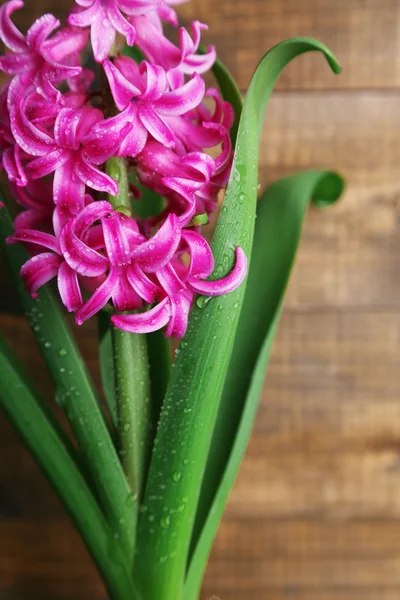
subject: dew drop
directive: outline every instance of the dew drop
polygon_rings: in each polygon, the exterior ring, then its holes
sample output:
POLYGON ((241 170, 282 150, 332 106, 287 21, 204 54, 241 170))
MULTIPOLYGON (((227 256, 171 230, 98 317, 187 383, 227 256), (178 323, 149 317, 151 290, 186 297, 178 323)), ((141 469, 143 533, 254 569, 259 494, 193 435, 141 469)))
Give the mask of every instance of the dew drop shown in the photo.
POLYGON ((167 515, 163 517, 162 518, 160 522, 161 527, 165 529, 169 527, 170 523, 170 516, 167 515))

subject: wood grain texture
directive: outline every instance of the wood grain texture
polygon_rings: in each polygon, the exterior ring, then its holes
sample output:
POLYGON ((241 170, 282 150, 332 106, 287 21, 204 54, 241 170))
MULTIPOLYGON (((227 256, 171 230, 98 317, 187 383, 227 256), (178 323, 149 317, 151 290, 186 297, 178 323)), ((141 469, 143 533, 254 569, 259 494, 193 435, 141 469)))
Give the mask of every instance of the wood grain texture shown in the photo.
MULTIPOLYGON (((306 35, 317 37, 332 47, 345 67, 340 77, 333 77, 319 55, 301 57, 285 71, 269 106, 260 153, 260 184, 265 184, 294 170, 317 167, 335 167, 342 171, 349 183, 342 203, 330 209, 310 211, 271 362, 252 439, 217 538, 205 580, 202 600, 396 600, 400 595, 400 189, 399 176, 400 132, 400 3, 396 0, 227 0, 195 0, 179 8, 185 24, 195 17, 211 24, 204 41, 218 44, 219 53, 232 69, 244 91, 254 67, 265 50, 287 36, 306 35)), ((105 592, 86 552, 50 488, 8 424, 0 416, 0 600, 106 600, 105 592)), ((49 398, 53 391, 23 318, 6 313, 0 317, 0 327, 49 398)), ((50 10, 63 17, 69 1, 26 1, 27 11, 18 20, 27 27, 27 16, 50 10)), ((97 382, 96 336, 92 325, 79 332, 79 341, 97 382)))

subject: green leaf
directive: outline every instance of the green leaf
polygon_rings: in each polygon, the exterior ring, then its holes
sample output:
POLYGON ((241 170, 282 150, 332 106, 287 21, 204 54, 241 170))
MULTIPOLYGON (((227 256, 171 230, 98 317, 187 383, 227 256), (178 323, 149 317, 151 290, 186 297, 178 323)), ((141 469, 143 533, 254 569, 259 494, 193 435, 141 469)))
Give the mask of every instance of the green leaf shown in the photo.
POLYGON ((149 359, 152 405, 152 424, 151 437, 155 437, 158 422, 162 405, 166 392, 171 373, 171 351, 169 341, 164 335, 163 331, 159 330, 146 335, 147 339, 148 355, 149 359))
POLYGON ((162 196, 150 189, 145 187, 138 182, 134 182, 141 192, 141 197, 137 200, 133 201, 132 205, 135 217, 139 217, 143 219, 150 217, 154 217, 160 214, 164 207, 164 202, 162 196))
POLYGON ((113 326, 112 331, 113 350, 116 378, 115 384, 116 390, 118 421, 118 437, 121 460, 135 502, 139 502, 143 492, 148 467, 151 418, 150 390, 149 369, 146 336, 123 331, 113 326))
POLYGON ((116 600, 126 600, 134 597, 135 592, 131 575, 131 566, 127 561, 122 549, 115 538, 82 475, 70 454, 67 447, 57 433, 48 417, 41 407, 42 402, 32 390, 32 383, 28 381, 15 358, 0 335, 0 408, 2 408, 54 488, 73 520, 102 575, 112 598, 116 600))
POLYGON ((116 535, 120 537, 128 555, 133 556, 134 505, 126 500, 131 497, 130 490, 91 381, 80 353, 57 303, 48 287, 40 289, 38 300, 33 300, 27 293, 19 273, 22 264, 29 258, 22 245, 10 245, 5 242, 6 237, 13 233, 13 226, 6 208, 0 208, 0 243, 18 293, 24 311, 28 319, 42 355, 56 388, 56 401, 64 409, 80 448, 85 465, 89 471, 99 497, 116 535))
POLYGON ((118 427, 118 420, 115 387, 115 374, 112 341, 112 325, 108 311, 100 311, 97 317, 99 348, 99 357, 101 378, 102 386, 104 394, 110 414, 114 429, 116 432, 118 427))
MULTIPOLYGON (((143 512, 139 521, 135 567, 138 584, 146 600, 179 600, 182 596, 193 523, 219 403, 233 345, 245 290, 244 284, 232 294, 212 299, 202 308, 194 306, 190 316, 188 332, 180 347, 161 414, 144 501, 143 512)), ((258 148, 264 112, 274 84, 285 65, 298 55, 308 51, 322 51, 334 71, 339 72, 339 65, 327 47, 313 39, 297 38, 275 46, 263 59, 252 78, 241 116, 232 171, 221 215, 213 242, 213 250, 216 264, 215 275, 219 278, 229 272, 233 264, 235 246, 241 246, 249 258, 252 248, 258 180, 258 148)))
POLYGON ((281 312, 283 299, 301 236, 302 226, 310 198, 318 206, 328 205, 339 199, 344 187, 343 179, 337 174, 327 171, 309 171, 287 177, 270 186, 258 203, 254 243, 243 306, 219 410, 201 493, 195 530, 195 548, 188 572, 184 597, 190 599, 197 598, 210 549, 249 439, 265 376, 266 367, 281 312))

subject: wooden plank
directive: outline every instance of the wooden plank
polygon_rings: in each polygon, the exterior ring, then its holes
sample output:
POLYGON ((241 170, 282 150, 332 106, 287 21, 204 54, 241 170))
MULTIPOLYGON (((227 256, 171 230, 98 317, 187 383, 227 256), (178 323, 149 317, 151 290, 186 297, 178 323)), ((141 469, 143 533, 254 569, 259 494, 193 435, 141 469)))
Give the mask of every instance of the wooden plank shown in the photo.
MULTIPOLYGON (((298 260, 290 285, 285 312, 276 343, 252 441, 216 541, 202 595, 202 600, 397 600, 400 596, 400 497, 398 484, 400 425, 399 331, 400 261, 398 160, 400 155, 398 92, 400 81, 399 33, 400 5, 396 0, 285 0, 219 0, 195 0, 178 8, 185 24, 197 17, 211 25, 203 40, 215 44, 244 90, 254 67, 265 50, 284 38, 309 34, 327 43, 338 55, 345 69, 340 77, 334 77, 318 55, 303 56, 286 70, 271 101, 262 137, 260 184, 296 170, 317 167, 338 167, 349 181, 344 202, 327 211, 310 211, 298 260)), ((105 600, 106 595, 88 555, 55 496, 11 428, 0 415, 0 545, 8 550, 0 552, 0 598, 7 600, 105 600)), ((50 400, 53 391, 24 320, 2 315, 0 327, 50 400)), ((26 28, 30 19, 49 9, 64 18, 70 1, 63 0, 55 7, 51 0, 28 1, 16 20, 26 28)), ((94 323, 76 331, 84 354, 99 384, 94 323)), ((1 279, 1 306, 15 305, 1 279)))
POLYGON ((361 454, 367 451, 397 451, 400 432, 400 379, 398 375, 400 363, 400 315, 396 312, 357 312, 353 311, 304 313, 285 311, 270 364, 256 425, 256 433, 264 437, 264 450, 271 455, 289 451, 293 447, 301 447, 309 451, 337 452, 342 449, 361 454))
POLYGON ((23 520, 8 522, 0 522, 0 536, 2 551, 0 555, 0 597, 5 600, 70 600, 74 598, 81 600, 106 600, 108 596, 91 560, 76 532, 72 528, 69 522, 64 520, 49 520, 45 523, 23 520))
POLYGON ((347 189, 343 201, 330 209, 310 212, 286 304, 288 308, 317 309, 333 307, 361 307, 398 308, 400 300, 400 238, 398 228, 400 215, 398 169, 400 142, 396 133, 400 120, 400 113, 397 109, 398 99, 395 93, 386 94, 372 92, 361 95, 356 93, 340 93, 328 95, 320 93, 275 94, 272 98, 264 127, 260 152, 260 182, 262 187, 279 177, 297 170, 320 167, 335 168, 342 172, 347 181, 347 189))
MULTIPOLYGON (((368 588, 360 588, 348 587, 331 589, 311 587, 303 588, 285 585, 280 589, 269 589, 265 587, 253 590, 251 598, 258 600, 378 600, 397 600, 400 596, 400 588, 382 589, 381 587, 373 588, 369 585, 368 588)), ((227 588, 223 588, 218 582, 208 584, 207 580, 200 600, 249 600, 249 592, 238 590, 231 587, 227 588)))
POLYGON ((398 89, 400 85, 400 59, 398 51, 399 41, 400 5, 396 0, 307 0, 300 2, 296 0, 251 0, 221 0, 217 2, 210 0, 193 0, 189 4, 182 6, 179 11, 187 24, 195 17, 209 24, 209 30, 204 36, 205 43, 216 45, 220 57, 231 69, 241 88, 246 90, 252 72, 265 52, 277 43, 288 38, 299 36, 315 37, 328 45, 338 56, 343 66, 343 73, 336 79, 328 73, 328 68, 320 57, 304 56, 287 68, 279 83, 279 89, 287 90, 378 89, 398 89))

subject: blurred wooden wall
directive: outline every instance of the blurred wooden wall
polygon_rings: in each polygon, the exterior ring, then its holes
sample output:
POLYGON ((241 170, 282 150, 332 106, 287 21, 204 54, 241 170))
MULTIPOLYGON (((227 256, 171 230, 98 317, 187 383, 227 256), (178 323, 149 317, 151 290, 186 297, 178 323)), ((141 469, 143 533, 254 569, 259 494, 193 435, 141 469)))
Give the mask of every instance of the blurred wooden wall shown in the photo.
MULTIPOLYGON (((310 212, 272 358, 254 434, 216 542, 205 581, 203 600, 396 600, 400 599, 400 105, 400 4, 399 0, 195 0, 180 9, 185 24, 195 17, 211 25, 205 41, 216 45, 244 91, 254 67, 265 50, 284 38, 300 35, 314 36, 331 46, 344 66, 342 75, 335 78, 319 55, 300 56, 282 75, 269 107, 262 140, 260 181, 262 185, 292 171, 316 167, 335 167, 345 175, 349 184, 343 202, 332 209, 310 212)), ((3 418, 0 425, 0 600, 105 600, 105 593, 83 547, 51 490, 3 418)), ((0 326, 35 373, 44 377, 44 370, 35 354, 27 327, 19 317, 2 314, 0 326)), ((45 9, 61 14, 68 8, 68 0, 26 0, 26 10, 37 15, 45 9)), ((79 337, 93 370, 96 366, 95 333, 89 326, 79 337)))

